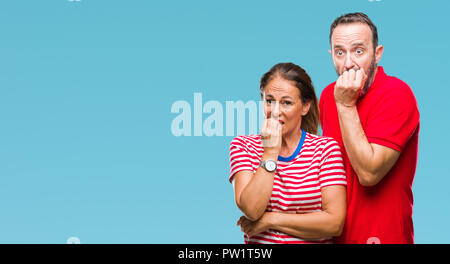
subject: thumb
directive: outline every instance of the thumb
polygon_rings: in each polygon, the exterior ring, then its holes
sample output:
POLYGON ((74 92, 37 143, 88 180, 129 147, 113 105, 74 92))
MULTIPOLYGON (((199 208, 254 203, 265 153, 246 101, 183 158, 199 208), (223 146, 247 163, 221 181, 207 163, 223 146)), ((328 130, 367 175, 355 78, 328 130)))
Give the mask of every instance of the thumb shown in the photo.
POLYGON ((367 80, 368 76, 365 72, 363 68, 361 68, 361 70, 363 77, 363 82, 365 82, 367 80))

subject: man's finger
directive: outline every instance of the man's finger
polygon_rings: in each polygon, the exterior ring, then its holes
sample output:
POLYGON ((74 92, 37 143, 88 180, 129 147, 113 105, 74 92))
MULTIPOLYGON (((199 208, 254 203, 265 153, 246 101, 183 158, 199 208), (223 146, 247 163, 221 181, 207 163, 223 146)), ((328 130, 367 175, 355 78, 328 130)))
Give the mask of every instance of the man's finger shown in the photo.
POLYGON ((354 81, 355 79, 355 77, 356 73, 354 69, 350 69, 348 72, 348 77, 349 81, 354 81))
POLYGON ((342 83, 343 84, 348 82, 348 71, 344 71, 344 73, 342 75, 342 81, 341 79, 342 83))
POLYGON ((335 86, 340 87, 341 87, 342 83, 342 75, 340 75, 337 80, 335 86))
POLYGON ((360 70, 363 74, 364 76, 365 74, 365 72, 363 68, 360 68, 360 70))
POLYGON ((336 83, 335 88, 337 87, 339 89, 335 89, 335 92, 340 93, 340 90, 342 90, 344 85, 344 79, 343 81, 344 76, 342 75, 340 75, 337 80, 336 83))
POLYGON ((356 75, 355 79, 358 83, 359 82, 363 81, 364 75, 364 74, 362 70, 358 70, 356 73, 356 75))
POLYGON ((365 82, 368 78, 368 75, 365 73, 364 69, 361 68, 362 73, 363 77, 363 81, 365 82))

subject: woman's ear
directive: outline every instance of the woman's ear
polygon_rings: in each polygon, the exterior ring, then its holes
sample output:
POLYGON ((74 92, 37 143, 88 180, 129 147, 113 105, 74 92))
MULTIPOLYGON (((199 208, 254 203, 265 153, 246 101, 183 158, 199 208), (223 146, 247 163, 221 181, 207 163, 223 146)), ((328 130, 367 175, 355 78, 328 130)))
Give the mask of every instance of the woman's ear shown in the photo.
POLYGON ((303 107, 302 112, 302 116, 304 116, 308 113, 311 106, 311 101, 308 101, 304 103, 302 109, 303 107))

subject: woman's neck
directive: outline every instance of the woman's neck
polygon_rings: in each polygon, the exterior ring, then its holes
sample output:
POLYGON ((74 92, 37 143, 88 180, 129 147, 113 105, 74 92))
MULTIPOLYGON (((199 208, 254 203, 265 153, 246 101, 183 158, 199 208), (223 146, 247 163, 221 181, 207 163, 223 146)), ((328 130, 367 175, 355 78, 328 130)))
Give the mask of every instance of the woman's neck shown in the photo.
POLYGON ((291 135, 286 135, 286 136, 282 138, 282 143, 280 152, 280 156, 284 157, 288 157, 292 155, 295 151, 298 145, 301 138, 301 130, 294 133, 291 133, 291 135))

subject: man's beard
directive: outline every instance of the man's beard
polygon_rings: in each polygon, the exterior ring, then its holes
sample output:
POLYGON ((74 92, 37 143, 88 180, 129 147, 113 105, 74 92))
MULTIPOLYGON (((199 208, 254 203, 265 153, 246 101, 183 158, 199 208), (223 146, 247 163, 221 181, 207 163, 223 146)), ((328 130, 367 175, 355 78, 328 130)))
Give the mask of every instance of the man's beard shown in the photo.
MULTIPOLYGON (((359 98, 363 97, 366 94, 373 83, 375 75, 376 66, 376 60, 374 55, 371 62, 371 63, 369 67, 367 75, 367 79, 363 87, 359 96, 359 98)), ((336 69, 336 72, 338 76, 342 75, 342 72, 340 75, 338 69, 336 69)), ((356 71, 360 69, 356 66, 353 69, 356 71)))

